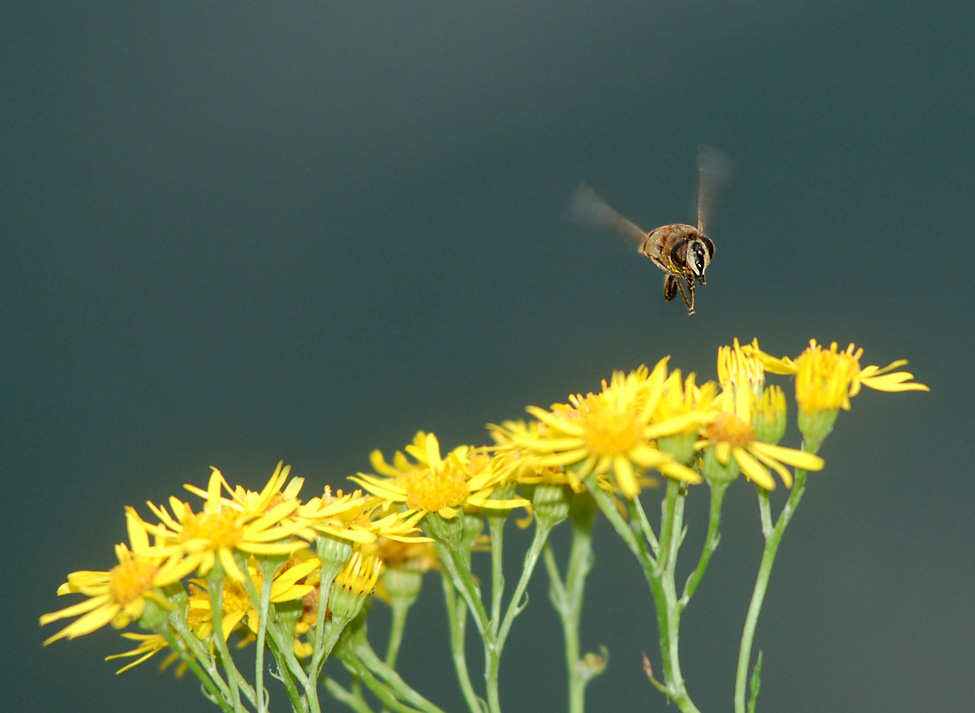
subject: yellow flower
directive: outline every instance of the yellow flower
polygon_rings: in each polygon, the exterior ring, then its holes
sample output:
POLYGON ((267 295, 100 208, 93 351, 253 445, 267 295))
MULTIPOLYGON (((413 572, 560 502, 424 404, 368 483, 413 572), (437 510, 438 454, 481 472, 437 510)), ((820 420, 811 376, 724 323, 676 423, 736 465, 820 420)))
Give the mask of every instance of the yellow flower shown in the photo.
POLYGON ((453 519, 462 509, 479 508, 508 509, 527 506, 529 502, 523 498, 495 499, 491 497, 501 484, 502 475, 491 466, 491 459, 485 457, 483 450, 462 446, 441 457, 438 439, 434 435, 420 432, 406 450, 413 458, 412 462, 400 452, 395 453, 393 464, 388 464, 377 450, 371 456, 373 466, 381 475, 360 474, 349 478, 388 504, 402 504, 408 511, 426 514, 435 512, 445 519, 453 519))
MULTIPOLYGON (((148 503, 149 507, 160 520, 159 525, 146 524, 146 528, 164 542, 153 550, 183 562, 182 567, 202 575, 210 571, 218 559, 227 575, 238 582, 243 582, 245 576, 234 560, 234 552, 258 555, 290 555, 308 544, 293 537, 306 526, 303 521, 292 517, 299 504, 296 498, 287 498, 265 511, 277 491, 253 500, 260 509, 252 510, 239 500, 222 498, 222 489, 232 492, 220 472, 214 468, 209 481, 204 506, 198 514, 188 503, 171 496, 169 503, 172 514, 163 507, 148 503)), ((271 481, 283 482, 277 470, 271 481)))
MULTIPOLYGON (((296 477, 282 489, 290 473, 291 467, 280 460, 273 474, 265 486, 260 492, 247 490, 243 486, 237 485, 231 494, 231 498, 223 500, 228 506, 237 508, 242 512, 250 512, 265 513, 275 506, 287 501, 298 501, 298 494, 304 483, 304 479, 296 477)), ((187 483, 184 488, 205 500, 209 498, 209 492, 187 483)))
POLYGON ((657 447, 677 461, 686 465, 695 461, 694 445, 698 438, 700 427, 709 422, 713 418, 714 402, 718 388, 714 382, 708 381, 699 388, 696 384, 696 376, 691 372, 683 382, 678 368, 672 372, 668 377, 653 417, 654 422, 677 423, 679 418, 685 419, 683 429, 670 435, 663 436, 657 439, 657 447))
POLYGON ((417 522, 419 517, 395 513, 373 520, 376 511, 383 504, 380 500, 359 490, 347 495, 340 489, 333 494, 331 487, 326 485, 323 494, 300 506, 297 513, 307 524, 311 532, 301 535, 312 540, 317 533, 359 544, 371 543, 381 536, 406 542, 425 541, 429 539, 418 533, 417 522))
POLYGON ((68 575, 68 580, 58 588, 58 595, 78 593, 88 596, 86 600, 56 612, 45 614, 40 619, 40 625, 67 618, 81 615, 77 620, 46 640, 44 646, 62 638, 72 639, 90 633, 109 623, 116 628, 121 628, 143 617, 148 602, 154 602, 164 609, 169 607, 168 601, 157 589, 177 582, 187 572, 176 564, 166 561, 166 557, 155 553, 150 546, 147 528, 132 512, 127 512, 127 527, 131 550, 123 543, 116 546, 115 550, 119 565, 108 571, 77 571, 68 575))
POLYGON ((440 567, 439 560, 435 546, 431 540, 407 542, 382 537, 373 544, 362 549, 363 553, 378 557, 386 567, 395 569, 406 568, 422 573, 440 567))
POLYGON ((756 404, 752 418, 752 424, 755 428, 757 440, 776 445, 784 435, 787 427, 787 411, 785 393, 778 385, 772 385, 765 388, 756 404))
POLYGON ((665 388, 667 359, 662 359, 651 372, 645 366, 629 373, 615 372, 609 384, 603 381, 601 393, 570 396, 570 404, 554 404, 549 411, 531 406, 525 409, 539 421, 539 427, 525 431, 509 430, 503 433, 513 446, 528 454, 534 468, 561 467, 574 470, 573 477, 581 480, 593 474, 598 478, 612 473, 620 492, 629 499, 640 493, 639 474, 646 469, 655 469, 668 477, 690 483, 700 482, 700 476, 656 448, 653 440, 682 432, 690 425, 698 425, 710 416, 691 411, 658 423, 653 417, 665 388))
POLYGON ((792 478, 785 465, 790 465, 806 470, 821 470, 824 465, 822 458, 810 453, 758 441, 752 424, 756 397, 749 389, 739 389, 734 392, 727 390, 723 391, 718 402, 722 409, 702 431, 703 438, 696 446, 699 450, 711 449, 716 460, 723 466, 729 465, 732 459, 748 478, 767 490, 775 489, 775 482, 769 472, 769 468, 776 471, 786 486, 791 488, 792 478))
MULTIPOLYGON (((717 368, 719 381, 723 389, 728 390, 748 389, 757 396, 760 396, 764 387, 764 368, 761 360, 750 352, 747 346, 743 349, 735 337, 733 345, 720 347, 718 351, 717 368)), ((753 343, 757 346, 757 340, 753 343)))
MULTIPOLYGON (((168 648, 169 644, 161 634, 143 634, 132 632, 124 632, 122 636, 130 640, 139 642, 138 646, 132 650, 118 654, 107 656, 105 661, 123 658, 129 658, 138 656, 139 658, 117 670, 116 674, 120 674, 146 661, 160 651, 168 648)), ((168 656, 161 668, 166 666, 170 662, 168 656)), ((178 654, 172 652, 171 656, 178 658, 178 654)), ((177 675, 181 675, 178 670, 177 675)))
MULTIPOLYGON (((271 583, 270 602, 276 604, 304 598, 316 588, 305 580, 320 570, 320 560, 310 555, 305 559, 293 558, 276 570, 271 583)), ((225 641, 242 623, 252 634, 257 635, 260 620, 259 613, 242 585, 234 580, 224 580, 222 587, 221 612, 222 635, 225 641)), ((213 631, 213 615, 206 582, 202 580, 194 580, 194 584, 200 588, 192 598, 191 605, 200 615, 194 629, 202 641, 213 631)), ((247 568, 258 594, 262 593, 263 583, 261 573, 255 560, 251 558, 247 568)))
POLYGON ((841 409, 850 410, 850 398, 857 395, 863 386, 886 392, 919 391, 929 391, 928 386, 912 381, 913 375, 908 372, 894 370, 907 364, 907 360, 897 360, 884 367, 872 365, 861 369, 860 360, 864 351, 852 343, 842 352, 834 341, 827 351, 813 339, 807 349, 794 360, 787 357, 775 358, 761 351, 756 340, 744 349, 761 361, 768 372, 796 375, 796 398, 801 409, 808 414, 841 409))
MULTIPOLYGON (((537 441, 542 438, 541 433, 548 428, 536 421, 527 422, 520 421, 506 421, 499 425, 490 424, 489 429, 493 438, 496 442, 495 450, 498 454, 500 471, 504 474, 505 482, 528 486, 542 485, 564 487, 576 494, 586 493, 586 487, 574 470, 567 470, 559 465, 540 464, 540 461, 548 462, 550 454, 525 450, 519 444, 537 441)), ((602 490, 614 496, 617 489, 607 474, 597 475, 597 483, 602 490)), ((657 482, 654 478, 647 476, 640 476, 637 483, 641 487, 653 487, 657 482)), ((519 521, 519 525, 530 525, 531 517, 524 521, 519 521)))
POLYGON ((367 598, 375 592, 377 581, 383 567, 382 561, 377 557, 355 552, 345 567, 336 577, 329 594, 328 608, 334 618, 352 620, 362 609, 367 598))

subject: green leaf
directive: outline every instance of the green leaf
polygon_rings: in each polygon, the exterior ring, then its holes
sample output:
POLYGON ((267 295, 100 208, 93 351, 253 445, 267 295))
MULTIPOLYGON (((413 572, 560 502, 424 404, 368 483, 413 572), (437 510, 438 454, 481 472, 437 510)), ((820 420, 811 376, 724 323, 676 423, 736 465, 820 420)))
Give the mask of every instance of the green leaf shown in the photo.
POLYGON ((750 698, 748 704, 748 713, 754 713, 760 686, 760 677, 762 661, 762 651, 760 650, 751 676, 749 685, 750 689, 750 698))

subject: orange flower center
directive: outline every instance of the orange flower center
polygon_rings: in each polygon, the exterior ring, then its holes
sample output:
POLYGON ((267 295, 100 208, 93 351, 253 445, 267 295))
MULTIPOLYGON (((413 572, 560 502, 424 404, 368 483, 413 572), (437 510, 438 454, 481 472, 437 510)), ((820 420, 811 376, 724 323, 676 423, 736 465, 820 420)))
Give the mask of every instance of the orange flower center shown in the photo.
POLYGON ((607 402, 602 399, 592 399, 589 404, 588 412, 584 416, 585 440, 591 452, 601 456, 614 456, 628 454, 642 441, 640 424, 629 410, 607 402))
POLYGON ((705 432, 708 439, 717 442, 724 442, 734 446, 745 447, 754 440, 754 430, 752 426, 734 414, 727 412, 720 412, 707 427, 705 432))
POLYGON ((401 477, 399 483, 406 493, 406 505, 411 508, 434 513, 445 507, 455 507, 461 504, 468 495, 467 481, 463 472, 448 460, 440 469, 418 470, 408 473, 401 477))
POLYGON ((109 584, 109 593, 116 603, 123 605, 140 598, 144 593, 152 587, 152 581, 158 569, 156 564, 146 560, 130 559, 121 563, 112 569, 109 584))
POLYGON ((228 510, 209 513, 190 513, 184 518, 181 536, 181 540, 185 542, 196 539, 204 540, 210 543, 214 549, 227 548, 234 548, 243 536, 243 531, 237 521, 238 514, 228 510))

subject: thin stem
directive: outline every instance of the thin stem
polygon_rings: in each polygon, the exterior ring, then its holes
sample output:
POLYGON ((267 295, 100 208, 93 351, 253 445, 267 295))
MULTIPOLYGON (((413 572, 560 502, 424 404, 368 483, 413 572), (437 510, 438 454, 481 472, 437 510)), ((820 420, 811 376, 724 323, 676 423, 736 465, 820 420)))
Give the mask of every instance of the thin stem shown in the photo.
POLYGON ((218 561, 206 576, 213 627, 212 640, 215 645, 225 672, 228 685, 230 689, 231 701, 235 711, 243 711, 240 693, 242 681, 237 670, 223 634, 222 619, 222 596, 224 576, 221 566, 218 561))
POLYGON ((466 659, 466 625, 468 610, 464 601, 457 596, 451 578, 443 575, 441 579, 443 589, 448 620, 452 657, 458 682, 470 713, 482 713, 480 702, 471 681, 466 659))
POLYGON ((416 713, 417 709, 406 705, 397 698, 390 689, 374 676, 357 658, 345 653, 337 655, 349 672, 363 682, 380 701, 385 709, 396 711, 400 713, 416 713))
POLYGON ((186 645, 188 636, 197 639, 193 633, 183 627, 177 627, 180 639, 167 624, 156 631, 165 638, 171 648, 179 655, 181 660, 192 670, 208 693, 210 699, 228 713, 232 713, 233 709, 227 699, 229 695, 229 689, 217 671, 215 666, 208 665, 206 671, 201 665, 193 651, 186 645))
POLYGON ((502 599, 505 585, 503 571, 503 531, 507 513, 504 518, 493 513, 486 517, 490 533, 491 573, 491 612, 490 619, 493 632, 497 637, 498 627, 501 620, 502 599))
POLYGON ((586 577, 592 568, 593 559, 591 541, 593 518, 588 517, 580 521, 573 519, 573 535, 566 581, 562 582, 551 546, 547 542, 544 549, 545 564, 550 578, 550 598, 561 619, 565 644, 565 656, 568 678, 569 713, 585 713, 585 688, 593 675, 592 671, 581 665, 580 623, 586 577))
POLYGON ((680 607, 676 591, 675 574, 677 555, 683 536, 683 513, 686 485, 668 479, 666 494, 662 506, 658 559, 651 555, 643 539, 637 538, 634 532, 618 513, 609 497, 599 488, 592 476, 584 480, 587 489, 599 505, 602 512, 639 561, 649 584, 653 595, 659 630, 660 644, 666 685, 660 686, 683 713, 700 713, 687 692, 680 669, 678 640, 680 616, 680 607))
POLYGON ((652 556, 647 550, 642 541, 638 539, 630 527, 617 510, 613 501, 599 486, 594 477, 590 476, 583 481, 588 491, 614 529, 640 563, 648 579, 656 563, 652 556))
POLYGON ((730 481, 710 482, 710 498, 709 521, 708 529, 697 565, 686 581, 680 603, 681 609, 685 608, 703 577, 709 563, 711 556, 719 544, 720 538, 719 527, 724 496, 730 481))
MULTIPOLYGON (((807 472, 796 469, 795 478, 789 497, 773 527, 768 527, 771 521, 768 500, 768 492, 759 488, 759 500, 765 543, 761 562, 745 622, 741 641, 736 675, 735 696, 735 713, 746 713, 746 693, 749 667, 755 632, 779 544, 786 528, 803 496, 807 472)), ((810 450, 804 441, 802 450, 810 450)))
POLYGON ((679 662, 679 632, 681 608, 677 595, 675 577, 677 557, 682 538, 684 504, 686 497, 686 485, 668 479, 667 491, 663 505, 661 531, 661 550, 658 565, 651 577, 651 586, 655 601, 660 632, 660 641, 665 683, 668 694, 683 713, 700 713, 691 699, 686 689, 679 662))
POLYGON ((407 602, 403 601, 399 598, 393 598, 391 606, 392 616, 388 643, 384 659, 387 665, 394 668, 402 642, 407 618, 412 602, 407 602))
POLYGON ((324 675, 322 678, 326 689, 331 696, 352 710, 358 713, 372 713, 372 709, 363 699, 358 690, 352 691, 347 691, 336 681, 332 678, 324 675))
POLYGON ((469 567, 462 554, 443 542, 436 542, 435 546, 440 557, 441 562, 454 583, 461 596, 467 604, 482 637, 493 638, 490 619, 482 601, 479 587, 474 579, 469 567))
POLYGON ((331 589, 335 578, 345 566, 345 562, 336 562, 328 559, 323 555, 326 545, 324 538, 320 536, 317 548, 317 555, 322 564, 319 582, 319 598, 313 642, 312 660, 308 668, 308 674, 305 683, 306 698, 308 702, 311 713, 320 713, 321 709, 318 693, 318 679, 334 640, 328 641, 330 637, 326 636, 325 618, 331 589))
POLYGON ((551 524, 536 520, 537 524, 532 543, 524 558, 522 572, 503 620, 498 631, 495 648, 500 655, 514 619, 523 610, 524 606, 522 602, 524 594, 552 528, 551 524))
POLYGON ((271 651, 274 656, 278 666, 278 672, 271 674, 282 683, 295 711, 304 710, 308 707, 299 687, 299 682, 303 688, 305 684, 305 674, 293 652, 293 629, 289 634, 283 646, 275 634, 275 629, 271 629, 269 638, 271 651))
POLYGON ((262 590, 258 594, 245 554, 238 562, 247 579, 243 584, 252 605, 258 612, 258 629, 256 637, 255 660, 255 692, 258 713, 266 713, 268 706, 268 696, 264 687, 264 658, 267 629, 271 615, 270 598, 274 573, 279 565, 283 563, 283 558, 262 558, 257 562, 261 572, 262 584, 262 590))
MULTIPOLYGON (((421 695, 406 683, 394 669, 386 664, 372 649, 361 628, 349 638, 350 647, 337 649, 336 654, 347 664, 353 660, 366 668, 370 675, 375 674, 395 695, 397 699, 428 713, 444 713, 440 708, 421 695)), ((361 675, 362 669, 357 666, 355 670, 356 675, 361 675)), ((363 681, 369 686, 369 679, 363 676, 363 681)))
POLYGON ((644 510, 641 501, 636 497, 631 504, 631 514, 635 515, 635 520, 638 524, 641 532, 649 545, 654 556, 659 556, 660 549, 660 545, 644 510))
POLYGON ((284 685, 295 709, 305 708, 301 692, 298 687, 306 688, 308 683, 308 677, 294 652, 294 633, 293 626, 285 632, 284 627, 275 625, 269 628, 271 648, 280 669, 280 679, 284 685))
MULTIPOLYGON (((504 644, 509 633, 514 619, 524 608, 523 597, 552 526, 536 519, 537 525, 532 543, 525 556, 522 572, 500 626, 495 618, 491 623, 492 637, 484 637, 485 675, 488 710, 494 713, 500 713, 499 675, 501 658, 504 644)), ((497 598, 498 606, 491 607, 500 614, 500 599, 503 587, 494 587, 494 594, 497 598)), ((498 566, 491 574, 496 577, 502 577, 500 570, 501 558, 492 559, 498 566)), ((492 551, 497 546, 493 534, 501 529, 492 527, 492 551)))

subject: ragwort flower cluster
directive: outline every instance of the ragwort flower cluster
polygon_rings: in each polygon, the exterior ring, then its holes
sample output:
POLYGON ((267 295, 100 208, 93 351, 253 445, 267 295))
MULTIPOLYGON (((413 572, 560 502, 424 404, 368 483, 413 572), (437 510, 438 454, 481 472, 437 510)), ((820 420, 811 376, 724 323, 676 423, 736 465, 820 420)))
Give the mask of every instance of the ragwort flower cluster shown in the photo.
POLYGON ((187 484, 186 490, 202 499, 200 506, 173 496, 167 506, 147 503, 156 521, 144 521, 131 506, 125 510, 130 543, 116 546, 117 566, 105 572, 80 571, 70 574, 57 593, 86 595, 86 600, 41 617, 41 625, 67 618, 80 617, 44 642, 88 634, 108 624, 120 629, 134 622, 157 632, 148 635, 128 632, 123 636, 140 644, 136 649, 114 657, 140 657, 123 671, 171 645, 167 636, 178 630, 190 631, 198 642, 212 641, 217 629, 224 642, 236 631, 252 642, 267 611, 260 608, 266 578, 270 577, 266 603, 273 607, 300 606, 311 597, 317 601, 322 569, 314 547, 323 540, 347 543, 338 570, 354 559, 355 574, 342 580, 375 584, 380 560, 358 554, 358 549, 382 538, 407 543, 425 541, 416 528, 416 517, 396 513, 381 515, 381 501, 359 491, 345 493, 326 486, 322 494, 304 502, 299 497, 303 478, 288 479, 290 467, 280 463, 262 490, 253 492, 238 485, 232 489, 219 470, 213 468, 206 490, 187 484), (219 600, 211 597, 215 583, 219 588, 219 600), (214 612, 215 600, 221 610, 214 612))

